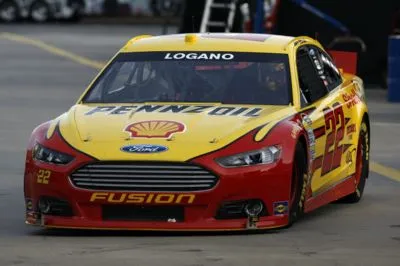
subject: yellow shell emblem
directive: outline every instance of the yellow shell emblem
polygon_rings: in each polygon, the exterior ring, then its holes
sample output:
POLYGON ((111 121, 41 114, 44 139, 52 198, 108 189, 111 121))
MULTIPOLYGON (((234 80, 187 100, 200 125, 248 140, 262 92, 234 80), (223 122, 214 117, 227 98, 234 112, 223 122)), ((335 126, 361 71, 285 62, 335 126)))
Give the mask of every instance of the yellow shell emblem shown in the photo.
POLYGON ((174 121, 160 120, 152 120, 150 121, 144 121, 131 124, 126 127, 125 131, 130 133, 131 138, 168 138, 175 133, 185 132, 185 125, 179 122, 174 121))

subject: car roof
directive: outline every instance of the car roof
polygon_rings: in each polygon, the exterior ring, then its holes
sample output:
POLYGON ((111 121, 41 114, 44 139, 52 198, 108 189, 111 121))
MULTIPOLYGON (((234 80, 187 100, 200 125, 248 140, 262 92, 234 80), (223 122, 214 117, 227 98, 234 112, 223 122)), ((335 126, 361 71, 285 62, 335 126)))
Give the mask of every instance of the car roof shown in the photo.
POLYGON ((269 34, 239 33, 198 33, 196 34, 176 34, 157 36, 144 35, 133 38, 121 49, 121 52, 144 52, 167 51, 220 51, 243 52, 283 53, 289 53, 285 48, 295 37, 269 34))

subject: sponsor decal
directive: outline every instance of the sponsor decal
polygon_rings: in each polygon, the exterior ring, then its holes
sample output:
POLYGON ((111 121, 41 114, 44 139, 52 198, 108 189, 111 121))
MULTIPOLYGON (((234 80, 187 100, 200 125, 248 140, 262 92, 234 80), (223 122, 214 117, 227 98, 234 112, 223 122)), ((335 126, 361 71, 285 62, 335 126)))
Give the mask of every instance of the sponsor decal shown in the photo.
POLYGON ((311 161, 315 159, 316 154, 315 147, 316 143, 316 139, 313 128, 312 127, 312 120, 308 117, 310 116, 305 115, 302 119, 304 127, 305 127, 307 134, 308 142, 309 146, 310 156, 311 161))
POLYGON ((288 201, 278 201, 280 202, 275 202, 273 203, 273 207, 274 215, 277 216, 287 215, 289 211, 289 205, 288 201))
POLYGON ((137 145, 127 145, 122 147, 121 150, 122 151, 129 153, 139 153, 143 154, 154 153, 158 153, 167 151, 168 149, 167 147, 160 145, 143 144, 139 144, 137 145))
POLYGON ((168 113, 191 114, 198 114, 205 113, 212 116, 233 116, 254 117, 258 117, 263 109, 258 107, 229 107, 231 106, 218 107, 207 105, 192 105, 194 106, 186 105, 136 105, 138 106, 130 105, 125 106, 100 106, 92 108, 92 109, 84 114, 88 116, 96 114, 101 113, 108 115, 123 115, 134 111, 136 113, 168 113))
POLYGON ((352 164, 353 162, 353 155, 356 151, 356 148, 354 148, 354 149, 347 152, 346 155, 346 160, 345 160, 347 164, 352 164))
POLYGON ((292 129, 291 134, 292 138, 295 139, 297 138, 297 136, 301 130, 301 127, 297 124, 295 124, 292 129))
POLYGON ((353 88, 350 93, 343 93, 342 97, 343 99, 346 103, 347 108, 351 109, 351 108, 355 106, 359 103, 361 102, 361 98, 358 91, 357 90, 353 88))
POLYGON ((352 125, 348 125, 347 128, 346 133, 347 131, 347 135, 349 135, 356 132, 356 125, 354 124, 350 124, 352 125))
POLYGON ((167 53, 164 58, 164 59, 169 60, 232 60, 234 59, 234 55, 230 53, 195 53, 191 52, 193 53, 167 53))
POLYGON ((130 133, 131 138, 167 138, 171 137, 175 133, 180 133, 184 132, 186 128, 184 124, 179 122, 174 121, 160 120, 154 120, 150 121, 146 121, 138 122, 128 125, 125 129, 126 132, 130 133))
POLYGON ((41 169, 37 172, 36 179, 36 180, 38 184, 42 184, 46 185, 49 184, 50 179, 52 172, 49 170, 41 169))
POLYGON ((316 156, 316 149, 315 151, 316 140, 313 129, 312 128, 308 128, 306 129, 308 140, 308 141, 310 149, 310 156, 311 160, 314 160, 316 156))
POLYGON ((196 198, 195 194, 179 194, 163 193, 159 194, 151 193, 124 193, 102 192, 94 192, 90 198, 90 202, 97 202, 101 203, 108 202, 106 203, 133 204, 192 204, 196 198))
POLYGON ((306 115, 302 117, 304 127, 305 126, 312 127, 312 122, 311 118, 307 115, 306 115))
POLYGON ((33 202, 32 200, 27 198, 25 201, 26 205, 26 211, 33 211, 33 202))

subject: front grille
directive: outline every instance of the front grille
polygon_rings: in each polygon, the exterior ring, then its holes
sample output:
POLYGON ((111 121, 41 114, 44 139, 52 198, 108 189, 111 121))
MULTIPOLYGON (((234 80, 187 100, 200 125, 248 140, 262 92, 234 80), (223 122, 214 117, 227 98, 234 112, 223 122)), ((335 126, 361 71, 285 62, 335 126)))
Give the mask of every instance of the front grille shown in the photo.
POLYGON ((106 221, 153 221, 176 222, 184 222, 184 206, 146 206, 124 205, 103 205, 102 208, 102 219, 106 221))
POLYGON ((96 190, 141 191, 157 191, 180 192, 209 190, 214 187, 218 181, 218 177, 209 171, 199 166, 183 163, 168 163, 130 162, 101 162, 87 165, 75 171, 70 177, 73 184, 79 188, 96 190))

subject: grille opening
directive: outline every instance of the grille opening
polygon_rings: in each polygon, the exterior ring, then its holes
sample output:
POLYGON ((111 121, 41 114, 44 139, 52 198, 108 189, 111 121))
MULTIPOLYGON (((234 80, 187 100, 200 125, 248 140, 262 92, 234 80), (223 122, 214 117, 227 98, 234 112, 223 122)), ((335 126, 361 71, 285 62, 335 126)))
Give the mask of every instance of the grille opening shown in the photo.
POLYGON ((102 205, 102 219, 105 221, 149 221, 172 222, 184 222, 184 206, 148 206, 126 205, 102 205))
MULTIPOLYGON (((61 199, 53 197, 46 196, 42 196, 38 201, 38 205, 40 201, 46 202, 48 209, 44 214, 48 215, 61 216, 66 217, 70 217, 74 215, 72 208, 68 201, 61 199)), ((42 212, 38 206, 37 208, 38 210, 42 212)))
POLYGON ((165 191, 172 192, 199 191, 208 190, 214 187, 218 181, 218 177, 211 172, 199 166, 185 163, 138 162, 101 162, 83 166, 70 175, 71 182, 78 188, 97 190, 142 191, 157 191, 161 192, 165 191))

